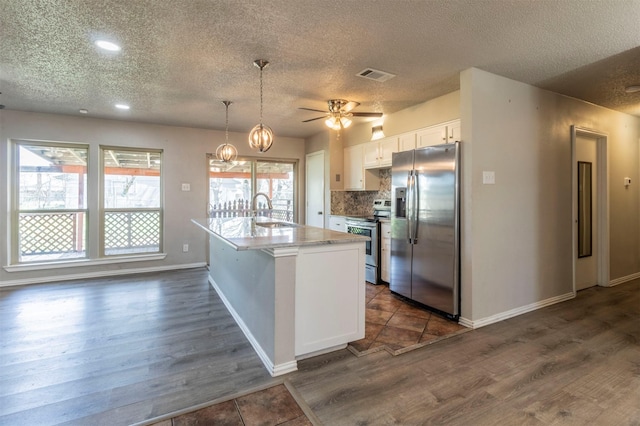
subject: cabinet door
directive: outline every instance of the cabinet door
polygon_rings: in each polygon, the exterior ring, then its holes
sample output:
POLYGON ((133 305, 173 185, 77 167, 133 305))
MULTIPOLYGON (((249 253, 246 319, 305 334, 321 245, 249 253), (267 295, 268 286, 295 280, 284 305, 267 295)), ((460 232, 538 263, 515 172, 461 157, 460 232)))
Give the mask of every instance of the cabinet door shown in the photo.
POLYGON ((343 232, 347 232, 347 228, 345 218, 344 216, 335 216, 331 215, 329 219, 329 227, 331 230, 343 232))
POLYGON ((442 144, 446 142, 446 126, 435 126, 419 131, 417 134, 417 147, 419 148, 429 146, 442 144))
POLYGON ((404 134, 399 136, 399 151, 406 151, 411 150, 416 148, 416 133, 407 133, 409 134, 404 134))
POLYGON ((363 161, 364 167, 378 166, 379 162, 379 144, 376 140, 376 142, 372 142, 364 144, 363 152, 363 161))
POLYGON ((447 126, 447 142, 450 143, 456 142, 461 140, 461 130, 460 121, 455 122, 451 123, 447 126))
POLYGON ((363 189, 363 144, 344 148, 344 165, 345 187, 346 190, 359 190, 363 189))
POLYGON ((398 152, 398 137, 392 137, 380 141, 379 152, 379 165, 382 167, 391 166, 392 160, 392 153, 398 152))
POLYGON ((391 246, 391 228, 389 223, 382 223, 381 226, 381 279, 389 284, 390 278, 390 268, 391 246))

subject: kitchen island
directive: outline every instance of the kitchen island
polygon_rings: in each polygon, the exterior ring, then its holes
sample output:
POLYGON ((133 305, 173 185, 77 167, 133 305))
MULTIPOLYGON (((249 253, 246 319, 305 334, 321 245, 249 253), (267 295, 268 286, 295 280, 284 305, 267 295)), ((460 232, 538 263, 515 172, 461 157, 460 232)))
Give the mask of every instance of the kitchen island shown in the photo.
POLYGON ((283 222, 263 217, 193 219, 192 221, 209 233, 210 282, 254 348, 271 375, 276 376, 296 370, 298 360, 346 347, 347 343, 364 337, 365 303, 365 237, 326 229, 283 222))

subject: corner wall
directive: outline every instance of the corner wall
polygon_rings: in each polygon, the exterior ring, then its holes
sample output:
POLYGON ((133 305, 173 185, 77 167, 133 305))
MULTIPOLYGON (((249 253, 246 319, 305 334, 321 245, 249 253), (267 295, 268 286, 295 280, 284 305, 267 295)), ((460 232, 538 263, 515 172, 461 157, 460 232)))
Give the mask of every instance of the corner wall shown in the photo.
POLYGON ((625 190, 622 185, 624 175, 637 179, 640 168, 638 149, 640 134, 640 118, 620 113, 530 86, 476 69, 469 69, 461 73, 461 101, 463 182, 462 243, 462 316, 468 320, 480 323, 511 313, 516 314, 571 295, 573 291, 572 248, 572 191, 570 125, 597 130, 608 135, 610 218, 610 268, 611 280, 640 273, 640 183, 625 190), (495 185, 482 185, 482 171, 495 171, 495 185))

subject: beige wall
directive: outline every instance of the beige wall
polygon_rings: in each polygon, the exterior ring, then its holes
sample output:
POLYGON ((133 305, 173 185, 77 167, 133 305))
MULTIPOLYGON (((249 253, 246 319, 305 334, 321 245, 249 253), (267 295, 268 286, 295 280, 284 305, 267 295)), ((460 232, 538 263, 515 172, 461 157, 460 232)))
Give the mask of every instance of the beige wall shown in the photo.
POLYGON ((640 167, 638 149, 640 134, 640 119, 546 91, 476 69, 468 69, 461 74, 461 99, 463 181, 462 276, 462 317, 476 321, 524 308, 571 293, 573 276, 572 263, 572 188, 570 126, 574 125, 591 129, 607 134, 609 143, 610 271, 611 280, 640 273, 640 184, 625 189, 622 184, 624 175, 637 180, 640 167), (482 171, 495 171, 495 185, 482 185, 482 171))
MULTIPOLYGON (((67 276, 77 274, 91 274, 100 271, 108 271, 151 268, 161 269, 205 263, 205 233, 190 222, 190 218, 197 218, 206 216, 208 184, 206 154, 214 152, 217 146, 224 141, 224 131, 154 125, 112 120, 1 110, 0 115, 0 180, 3 184, 0 190, 0 261, 4 267, 8 261, 8 241, 10 225, 7 218, 9 210, 8 202, 7 165, 8 140, 12 138, 21 139, 90 143, 90 160, 98 164, 98 148, 100 144, 131 147, 159 148, 164 150, 164 187, 165 205, 164 250, 167 254, 166 260, 103 265, 99 267, 77 267, 54 270, 56 276, 67 276), (181 192, 181 183, 191 183, 191 192, 181 192), (182 243, 190 243, 189 253, 182 253, 182 243)), ((273 146, 266 154, 258 154, 250 149, 246 140, 247 135, 230 132, 229 139, 238 149, 240 155, 299 160, 299 176, 304 177, 305 144, 303 139, 287 138, 276 138, 273 146)), ((51 277, 51 270, 9 273, 0 267, 0 283, 36 281, 51 277)), ((89 177, 89 186, 98 186, 98 175, 95 171, 89 177)), ((300 178, 298 187, 299 201, 304 199, 304 181, 300 178)), ((95 243, 98 231, 94 220, 90 231, 95 243)))

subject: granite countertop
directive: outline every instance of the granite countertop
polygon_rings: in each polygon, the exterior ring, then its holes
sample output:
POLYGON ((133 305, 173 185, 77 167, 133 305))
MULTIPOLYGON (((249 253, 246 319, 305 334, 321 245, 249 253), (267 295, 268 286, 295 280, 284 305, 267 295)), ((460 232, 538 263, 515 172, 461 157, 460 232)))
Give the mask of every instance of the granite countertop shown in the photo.
POLYGON ((206 231, 222 239, 237 250, 242 250, 276 248, 329 244, 339 244, 369 241, 369 237, 335 231, 328 229, 289 223, 266 217, 256 217, 255 221, 249 217, 235 217, 231 218, 216 218, 192 219, 192 222, 206 231), (260 223, 280 223, 290 226, 278 227, 269 227, 261 226, 260 223))

